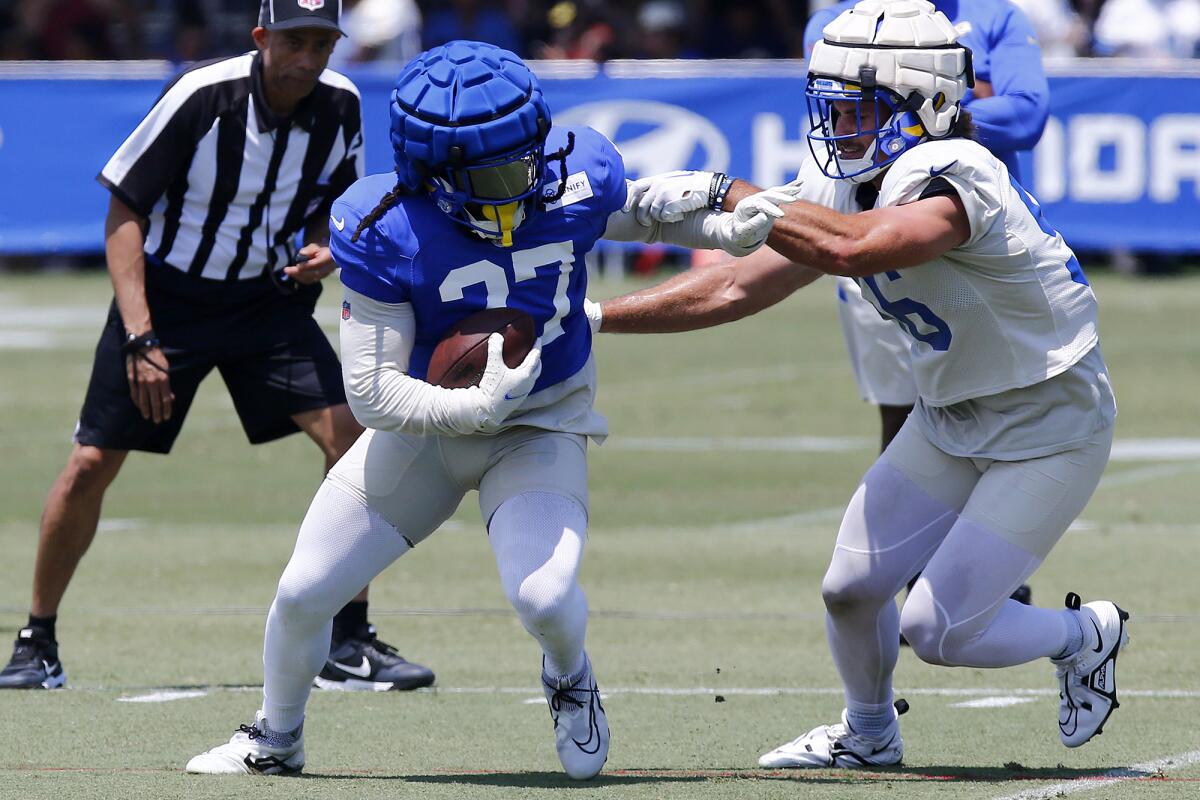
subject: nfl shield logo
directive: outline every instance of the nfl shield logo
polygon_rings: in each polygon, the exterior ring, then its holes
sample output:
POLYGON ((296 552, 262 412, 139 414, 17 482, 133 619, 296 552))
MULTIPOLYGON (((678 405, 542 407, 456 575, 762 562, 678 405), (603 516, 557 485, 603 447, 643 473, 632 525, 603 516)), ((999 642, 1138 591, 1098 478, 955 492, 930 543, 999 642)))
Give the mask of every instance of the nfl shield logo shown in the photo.
POLYGON ((297 0, 297 3, 300 8, 311 11, 315 11, 324 7, 324 0, 297 0))
POLYGON ((349 320, 351 317, 351 307, 349 301, 343 301, 342 307, 341 316, 343 320, 349 320))

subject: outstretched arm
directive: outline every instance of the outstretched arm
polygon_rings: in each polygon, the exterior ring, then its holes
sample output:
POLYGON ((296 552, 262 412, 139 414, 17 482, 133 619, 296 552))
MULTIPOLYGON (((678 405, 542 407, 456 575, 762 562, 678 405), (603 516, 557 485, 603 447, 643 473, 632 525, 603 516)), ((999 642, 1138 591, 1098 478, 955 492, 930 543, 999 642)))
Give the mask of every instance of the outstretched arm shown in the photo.
POLYGON ((737 259, 728 258, 714 265, 694 268, 671 278, 656 286, 601 303, 601 331, 619 333, 658 333, 679 332, 715 326, 751 315, 777 303, 820 276, 820 272, 795 263, 764 247, 748 257, 737 259))
MULTIPOLYGON (((826 274, 857 277, 924 264, 966 241, 971 235, 970 223, 964 205, 955 192, 900 205, 852 214, 845 214, 811 203, 799 201, 783 206, 784 216, 774 221, 766 243, 785 258, 814 268, 826 274)), ((736 206, 737 202, 760 191, 752 185, 740 180, 733 185, 725 202, 726 209, 736 206)))

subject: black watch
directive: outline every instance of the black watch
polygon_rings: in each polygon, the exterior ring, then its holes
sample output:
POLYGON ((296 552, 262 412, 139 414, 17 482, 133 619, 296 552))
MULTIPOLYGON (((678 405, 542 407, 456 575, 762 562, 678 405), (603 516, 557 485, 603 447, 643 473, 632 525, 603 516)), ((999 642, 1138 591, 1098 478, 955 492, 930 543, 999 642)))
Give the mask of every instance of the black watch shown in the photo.
POLYGON ((127 356, 140 354, 146 350, 151 349, 159 348, 162 344, 152 328, 145 331, 145 332, 138 334, 127 331, 123 342, 121 348, 122 353, 127 356))

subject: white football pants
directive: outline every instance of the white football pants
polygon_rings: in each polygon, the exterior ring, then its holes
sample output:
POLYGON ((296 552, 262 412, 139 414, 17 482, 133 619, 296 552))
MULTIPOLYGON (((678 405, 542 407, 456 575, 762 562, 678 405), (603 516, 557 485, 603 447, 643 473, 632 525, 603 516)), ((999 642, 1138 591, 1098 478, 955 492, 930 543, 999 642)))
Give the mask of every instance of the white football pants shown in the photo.
POLYGON ((1063 611, 1024 606, 1008 596, 1032 574, 1086 504, 1098 484, 1111 448, 1112 429, 1103 430, 1081 448, 1027 461, 1007 462, 949 456, 929 443, 912 417, 866 474, 846 509, 831 562, 822 584, 830 646, 845 687, 848 707, 881 707, 892 702, 891 677, 897 660, 901 630, 922 661, 949 666, 1004 667, 1056 655, 1066 646, 1070 632, 1063 611), (917 572, 922 574, 899 614, 894 597, 917 572))
POLYGON ((328 655, 333 615, 363 587, 450 516, 471 484, 480 488, 491 543, 504 591, 525 627, 542 645, 545 671, 554 676, 573 674, 582 664, 588 605, 577 579, 587 527, 586 512, 578 497, 586 497, 586 484, 566 494, 537 488, 586 479, 586 457, 582 437, 529 431, 495 437, 393 437, 380 434, 359 441, 357 475, 365 460, 376 475, 388 465, 377 458, 386 453, 395 472, 386 478, 398 494, 428 490, 410 498, 408 515, 394 497, 377 499, 390 510, 387 519, 372 500, 346 488, 348 469, 340 462, 319 489, 300 528, 295 550, 282 576, 268 616, 264 646, 264 715, 273 730, 292 730, 301 723, 313 680, 328 655), (431 474, 448 466, 465 467, 469 462, 479 464, 477 471, 458 471, 450 485, 431 474), (551 475, 527 474, 530 464, 551 475), (402 463, 391 457, 401 453, 402 463))

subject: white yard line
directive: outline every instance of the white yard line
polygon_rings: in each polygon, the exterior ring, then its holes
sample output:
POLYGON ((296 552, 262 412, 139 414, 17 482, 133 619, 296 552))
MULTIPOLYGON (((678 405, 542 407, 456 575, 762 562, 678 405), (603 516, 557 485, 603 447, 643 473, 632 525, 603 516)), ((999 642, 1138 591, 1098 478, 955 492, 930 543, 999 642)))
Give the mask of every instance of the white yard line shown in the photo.
POLYGON ((1108 474, 1100 481, 1099 488, 1104 489, 1129 485, 1168 478, 1200 470, 1200 461, 1185 461, 1135 468, 1108 474))
POLYGON ((647 452, 778 452, 830 453, 862 451, 871 448, 873 440, 856 437, 831 437, 809 436, 779 437, 630 437, 612 436, 604 447, 626 451, 647 452))
POLYGON ((1035 702, 1037 698, 1031 697, 997 696, 990 696, 982 698, 950 704, 951 708, 966 708, 970 709, 987 708, 1001 708, 1030 703, 1035 702))
POLYGON ((183 699, 202 697, 208 694, 208 690, 162 690, 140 695, 117 698, 117 702, 138 703, 155 703, 166 702, 183 699))
POLYGON ((1149 778, 1164 772, 1181 769, 1200 762, 1200 751, 1191 751, 1184 753, 1109 771, 1099 776, 1079 779, 1022 791, 1017 793, 996 798, 995 800, 1048 800, 1073 794, 1091 791, 1129 780, 1149 778))

